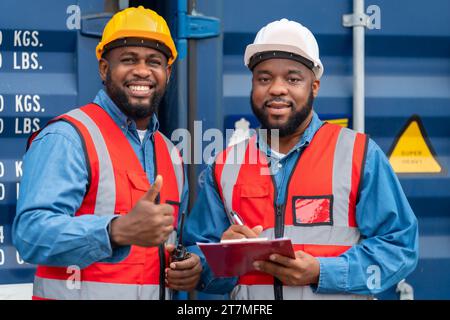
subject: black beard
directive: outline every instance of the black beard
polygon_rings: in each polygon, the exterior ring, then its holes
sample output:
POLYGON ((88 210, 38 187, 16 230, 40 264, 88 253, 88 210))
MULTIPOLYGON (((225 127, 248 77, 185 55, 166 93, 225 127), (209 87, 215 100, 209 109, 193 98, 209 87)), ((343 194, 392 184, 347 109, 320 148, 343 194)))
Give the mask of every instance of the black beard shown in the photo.
POLYGON ((107 71, 105 83, 106 90, 109 96, 122 112, 130 118, 135 120, 149 117, 158 112, 159 105, 164 95, 165 91, 165 87, 158 91, 155 91, 149 102, 145 104, 131 104, 125 92, 120 88, 114 85, 111 79, 111 74, 109 70, 107 71))
MULTIPOLYGON (((290 135, 294 133, 298 128, 307 118, 311 112, 314 100, 313 90, 311 89, 308 99, 304 106, 298 111, 293 113, 288 119, 287 123, 280 125, 274 125, 269 122, 268 118, 269 118, 265 111, 266 105, 269 101, 266 101, 263 106, 257 108, 253 100, 253 90, 251 91, 250 98, 251 102, 252 110, 254 114, 258 119, 261 124, 261 128, 264 129, 271 130, 275 129, 279 130, 279 137, 285 137, 290 135)), ((280 100, 284 100, 280 98, 276 98, 272 101, 280 100)), ((290 108, 293 108, 292 103, 290 108)))

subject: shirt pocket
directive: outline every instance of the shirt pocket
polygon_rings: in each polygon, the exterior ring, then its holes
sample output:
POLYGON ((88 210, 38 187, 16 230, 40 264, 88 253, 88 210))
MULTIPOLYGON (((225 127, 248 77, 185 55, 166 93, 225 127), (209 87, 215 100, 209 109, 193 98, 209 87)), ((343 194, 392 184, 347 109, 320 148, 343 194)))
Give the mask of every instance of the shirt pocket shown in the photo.
POLYGON ((148 180, 147 176, 145 172, 140 173, 140 172, 127 171, 127 176, 129 184, 130 195, 131 199, 131 207, 130 209, 134 207, 138 201, 150 188, 150 184, 148 180))
POLYGON ((233 202, 239 205, 235 206, 239 214, 243 219, 245 224, 251 228, 257 225, 267 226, 272 224, 270 222, 274 220, 273 215, 268 213, 273 211, 274 204, 270 195, 270 189, 268 184, 242 184, 240 185, 236 185, 233 196, 234 197, 233 202))
MULTIPOLYGON (((132 208, 142 197, 151 187, 150 183, 148 182, 147 175, 143 173, 128 171, 127 174, 129 182, 131 198, 132 208)), ((175 218, 174 221, 174 228, 178 227, 177 226, 177 219, 179 211, 180 206, 180 202, 176 200, 168 199, 163 200, 159 203, 164 203, 168 204, 172 206, 174 210, 173 214, 175 218)), ((157 199, 159 201, 160 194, 157 199)))

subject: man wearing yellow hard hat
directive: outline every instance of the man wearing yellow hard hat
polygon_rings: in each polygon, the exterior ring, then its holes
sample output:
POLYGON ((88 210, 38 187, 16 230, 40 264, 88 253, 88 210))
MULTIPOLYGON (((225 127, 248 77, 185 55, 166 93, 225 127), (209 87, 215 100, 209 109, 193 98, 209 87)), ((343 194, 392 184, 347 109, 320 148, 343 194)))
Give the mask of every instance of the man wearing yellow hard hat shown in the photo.
POLYGON ((48 125, 30 138, 29 147, 23 162, 24 172, 13 229, 13 241, 23 259, 38 266, 34 282, 33 297, 37 299, 171 299, 172 289, 190 291, 197 285, 202 266, 197 255, 188 253, 183 259, 171 260, 180 216, 187 209, 188 193, 186 175, 180 155, 172 143, 159 131, 156 113, 170 77, 172 64, 178 55, 166 21, 154 11, 141 7, 126 9, 114 15, 105 27, 102 38, 95 51, 99 62, 99 72, 105 86, 90 104, 72 110, 50 121, 48 125))

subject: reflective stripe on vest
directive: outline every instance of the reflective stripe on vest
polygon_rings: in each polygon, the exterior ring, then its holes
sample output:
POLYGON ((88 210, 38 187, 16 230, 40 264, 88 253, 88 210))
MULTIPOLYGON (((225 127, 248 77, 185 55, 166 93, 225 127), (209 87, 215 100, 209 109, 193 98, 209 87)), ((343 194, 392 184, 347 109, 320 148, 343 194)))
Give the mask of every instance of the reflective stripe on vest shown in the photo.
POLYGON ((253 138, 245 140, 229 148, 221 176, 220 180, 220 184, 223 198, 224 198, 224 205, 226 210, 231 217, 232 205, 233 189, 239 173, 241 165, 244 160, 245 155, 249 142, 254 144, 255 140, 255 136, 253 138))
MULTIPOLYGON (((63 120, 71 124, 78 132, 86 150, 86 158, 90 173, 89 189, 79 209, 74 215, 93 214, 98 215, 127 214, 144 193, 150 188, 146 173, 125 136, 109 115, 99 106, 91 104, 69 112, 51 121, 63 120)), ((135 299, 158 299, 160 292, 160 278, 168 259, 168 252, 163 256, 165 264, 161 264, 157 247, 148 248, 131 246, 130 254, 122 261, 115 263, 95 263, 81 270, 79 279, 81 290, 69 290, 66 283, 72 276, 65 267, 38 266, 35 279, 34 298, 57 299, 135 299)), ((174 206, 174 226, 176 230, 178 212, 184 183, 184 174, 182 160, 178 151, 170 141, 159 132, 154 132, 155 176, 160 173, 164 178, 164 186, 159 195, 161 203, 168 203, 174 206)), ((175 243, 176 232, 175 229, 169 236, 168 243, 175 243)), ((165 299, 170 297, 169 290, 165 289, 165 299)))
POLYGON ((177 230, 176 232, 175 230, 171 232, 166 242, 168 244, 173 244, 175 245, 177 241, 177 230))
POLYGON ((94 212, 95 215, 111 215, 115 213, 116 188, 113 167, 109 152, 104 139, 98 127, 88 115, 79 109, 75 109, 67 113, 67 115, 82 123, 87 129, 93 141, 98 157, 99 175, 96 200, 94 212))
MULTIPOLYGON (((316 133, 311 142, 299 157, 296 165, 290 174, 283 210, 284 217, 283 236, 291 239, 295 250, 302 250, 314 256, 331 257, 338 256, 360 241, 360 233, 356 225, 355 212, 358 191, 366 147, 367 137, 348 129, 326 123, 316 133), (317 207, 319 212, 314 211, 310 216, 304 214, 307 206, 318 201, 324 201, 317 207), (318 218, 314 215, 318 213, 318 218)), ((261 237, 275 238, 275 187, 271 176, 263 174, 269 170, 267 158, 256 146, 256 135, 227 149, 216 158, 225 162, 216 161, 214 165, 214 177, 221 197, 228 215, 233 210, 238 212, 250 228, 258 224, 263 226, 261 237), (257 163, 248 162, 252 157, 255 152, 259 155, 257 163)), ((233 295, 234 298, 259 297, 259 299, 274 298, 273 277, 257 272, 252 272, 238 278, 238 286, 233 295)), ((291 290, 283 289, 283 298, 299 299, 303 297, 320 298, 321 295, 314 294, 306 289, 295 288, 291 290), (287 291, 296 292, 293 297, 287 291)), ((349 298, 348 294, 343 297, 349 298)))
POLYGON ((356 136, 356 132, 353 131, 346 128, 342 128, 336 144, 334 156, 332 178, 333 196, 333 223, 337 226, 348 226, 349 212, 349 201, 351 188, 352 166, 352 159, 349 155, 353 154, 353 148, 356 136))
MULTIPOLYGON (((178 200, 179 198, 181 202, 182 195, 183 196, 184 174, 183 160, 182 160, 180 152, 178 150, 170 140, 164 135, 159 132, 155 132, 155 143, 159 145, 165 144, 167 151, 171 160, 173 171, 175 175, 175 179, 177 184, 178 196, 178 200)), ((166 166, 168 163, 160 163, 158 167, 166 166)), ((155 160, 159 163, 158 159, 155 160)))
MULTIPOLYGON (((318 294, 313 292, 310 286, 283 286, 283 299, 286 300, 370 300, 374 297, 364 295, 346 294, 318 294)), ((274 300, 274 293, 272 285, 244 285, 240 284, 235 287, 230 294, 230 298, 234 300, 274 300)))
POLYGON ((184 178, 184 171, 182 159, 180 155, 179 151, 167 137, 161 134, 162 135, 158 135, 163 138, 170 156, 172 163, 177 182, 178 192, 181 196, 183 190, 184 178))
MULTIPOLYGON (((319 226, 304 228, 299 233, 299 228, 294 226, 284 226, 284 237, 290 238, 293 244, 314 244, 318 245, 327 243, 344 246, 351 246, 359 241, 360 237, 360 231, 356 228, 350 228, 342 226, 335 226, 321 225, 319 226)), ((275 232, 274 228, 269 228, 261 232, 260 237, 271 239, 275 239, 275 232)))
MULTIPOLYGON (((121 284, 107 283, 87 281, 83 281, 78 284, 68 280, 59 280, 36 277, 34 282, 33 291, 33 295, 36 297, 44 297, 47 299, 83 300, 157 300, 159 297, 159 285, 139 285, 121 284)), ((168 289, 166 294, 170 294, 168 289)))

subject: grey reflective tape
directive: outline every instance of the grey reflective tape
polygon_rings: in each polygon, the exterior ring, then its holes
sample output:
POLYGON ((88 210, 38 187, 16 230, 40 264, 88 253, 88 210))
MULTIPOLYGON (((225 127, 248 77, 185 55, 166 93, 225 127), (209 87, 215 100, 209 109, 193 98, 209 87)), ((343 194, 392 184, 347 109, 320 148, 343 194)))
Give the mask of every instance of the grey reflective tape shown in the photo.
POLYGON ((181 201, 183 190, 184 174, 182 158, 181 157, 178 150, 169 139, 162 134, 161 135, 165 142, 172 161, 172 163, 176 178, 177 182, 179 197, 178 201, 182 202, 181 201))
POLYGON ((314 293, 310 286, 283 286, 283 299, 286 300, 367 300, 373 297, 363 295, 347 294, 320 294, 314 293))
MULTIPOLYGON (((360 233, 357 228, 345 226, 339 226, 320 225, 316 226, 284 226, 284 237, 291 239, 293 244, 306 244, 329 245, 334 245, 351 246, 357 244, 360 239, 360 233)), ((263 234, 267 234, 269 235, 275 231, 271 228, 263 231, 263 234)))
MULTIPOLYGON (((173 300, 174 290, 171 289, 166 287, 165 290, 165 300, 173 300)), ((157 298, 153 299, 151 299, 152 300, 154 300, 159 299, 159 295, 157 298)), ((151 300, 149 299, 146 300, 151 300)))
POLYGON ((349 198, 351 190, 352 170, 353 150, 357 132, 344 128, 340 131, 337 142, 334 156, 332 184, 333 200, 333 224, 339 226, 346 226, 349 222, 349 198))
POLYGON ((111 158, 107 147, 99 128, 89 116, 80 109, 75 109, 67 113, 67 115, 81 122, 87 129, 93 141, 94 146, 97 152, 99 164, 99 177, 94 214, 99 215, 110 215, 114 214, 116 199, 116 191, 115 178, 111 158))
POLYGON ((229 215, 232 210, 232 203, 234 186, 237 180, 241 165, 244 161, 248 143, 249 139, 243 141, 234 145, 230 148, 228 153, 224 164, 220 182, 224 199, 224 205, 226 210, 229 215))
MULTIPOLYGON (((159 285, 138 285, 141 289, 141 293, 138 299, 141 300, 159 300, 160 296, 159 295, 159 285)), ((167 289, 165 294, 166 300, 171 298, 171 290, 167 289)))
POLYGON ((40 298, 62 300, 155 300, 159 299, 159 285, 143 285, 121 284, 86 281, 81 281, 78 283, 68 280, 47 279, 35 276, 33 291, 33 295, 40 298))
POLYGON ((177 231, 173 230, 170 234, 167 241, 168 244, 174 244, 175 246, 177 239, 177 231))
POLYGON ((275 300, 274 294, 274 290, 273 285, 236 285, 230 294, 230 298, 233 300, 275 300))
MULTIPOLYGON (((304 294, 303 294, 305 290, 304 291, 305 286, 283 286, 283 300, 303 300, 304 298, 304 294)), ((312 294, 312 289, 311 292, 312 294)))
MULTIPOLYGON (((291 239, 293 244, 309 244, 328 245, 326 244, 335 245, 342 245, 351 246, 358 243, 360 239, 360 233, 358 228, 343 226, 332 226, 328 225, 310 226, 289 226, 285 225, 284 237, 291 239)), ((261 231, 260 237, 266 238, 270 240, 275 239, 275 228, 269 228, 261 231)))
POLYGON ((275 239, 275 229, 273 228, 270 228, 263 230, 260 235, 260 237, 269 239, 270 240, 271 240, 275 239))
MULTIPOLYGON (((345 294, 318 294, 313 292, 310 286, 283 286, 283 300, 370 300, 374 297, 365 295, 345 294)), ((273 285, 259 285, 237 285, 230 294, 230 298, 233 300, 274 300, 274 290, 273 285)))

